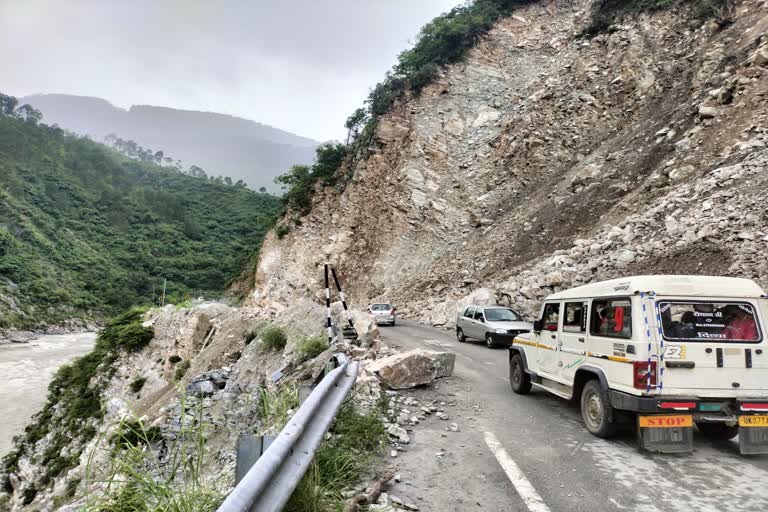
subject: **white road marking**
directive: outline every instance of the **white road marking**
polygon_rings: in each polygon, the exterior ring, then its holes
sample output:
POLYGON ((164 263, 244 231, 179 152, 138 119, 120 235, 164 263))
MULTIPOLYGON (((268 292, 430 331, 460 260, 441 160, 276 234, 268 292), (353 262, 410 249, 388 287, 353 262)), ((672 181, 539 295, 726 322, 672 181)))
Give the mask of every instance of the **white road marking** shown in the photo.
POLYGON ((530 482, 514 461, 502 446, 500 442, 492 432, 485 432, 484 436, 486 443, 522 499, 531 512, 550 512, 550 510, 544 502, 530 482))

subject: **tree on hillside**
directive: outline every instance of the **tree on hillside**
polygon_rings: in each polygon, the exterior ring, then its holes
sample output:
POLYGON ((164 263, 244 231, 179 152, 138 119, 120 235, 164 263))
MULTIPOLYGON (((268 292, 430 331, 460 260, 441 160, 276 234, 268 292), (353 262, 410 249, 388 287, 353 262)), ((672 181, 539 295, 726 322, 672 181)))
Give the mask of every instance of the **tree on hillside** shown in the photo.
POLYGON ((259 192, 262 193, 266 193, 267 191, 266 187, 263 187, 263 186, 259 188, 259 192))
POLYGON ((351 140, 355 140, 359 135, 362 128, 366 123, 368 116, 367 111, 363 108, 359 108, 354 111, 354 113, 346 120, 345 127, 348 131, 346 142, 348 146, 351 140))
POLYGON ((12 115, 18 104, 18 100, 14 97, 0 93, 0 114, 9 116, 12 115))
POLYGON ((25 104, 15 109, 14 116, 20 119, 33 124, 37 124, 42 120, 43 116, 41 112, 35 109, 29 104, 25 104))

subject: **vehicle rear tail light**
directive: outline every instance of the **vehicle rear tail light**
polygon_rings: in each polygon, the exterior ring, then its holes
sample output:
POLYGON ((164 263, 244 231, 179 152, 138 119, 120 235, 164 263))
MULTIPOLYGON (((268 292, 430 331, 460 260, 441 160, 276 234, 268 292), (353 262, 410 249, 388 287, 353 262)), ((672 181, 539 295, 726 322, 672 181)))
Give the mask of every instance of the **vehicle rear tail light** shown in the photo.
POLYGON ((662 409, 685 410, 693 409, 697 407, 695 402, 660 402, 658 406, 662 409))
POLYGON ((768 403, 741 403, 740 407, 742 411, 768 411, 768 403))
MULTIPOLYGON (((646 389, 648 384, 648 375, 649 365, 647 361, 633 361, 633 387, 640 389, 646 389)), ((652 386, 656 385, 657 379, 657 364, 655 360, 650 363, 650 375, 651 377, 650 382, 652 386)))

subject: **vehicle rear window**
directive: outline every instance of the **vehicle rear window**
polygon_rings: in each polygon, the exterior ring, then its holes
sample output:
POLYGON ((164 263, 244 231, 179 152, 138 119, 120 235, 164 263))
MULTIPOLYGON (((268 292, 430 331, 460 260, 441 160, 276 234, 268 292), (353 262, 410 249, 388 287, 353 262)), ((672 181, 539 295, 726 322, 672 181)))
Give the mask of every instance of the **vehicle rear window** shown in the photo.
POLYGON ((522 321, 521 317, 514 311, 510 309, 503 309, 500 308, 496 309, 485 309, 485 314, 486 320, 491 321, 522 321))
POLYGON ((387 311, 391 309, 391 305, 387 304, 375 304, 370 308, 374 311, 387 311))
POLYGON ((631 300, 627 297, 620 298, 598 299, 592 301, 592 311, 590 329, 591 334, 597 336, 620 338, 631 338, 632 334, 632 315, 631 300))
POLYGON ((734 342, 760 342, 762 338, 754 308, 751 304, 740 302, 672 301, 661 301, 659 305, 664 338, 670 340, 734 342))

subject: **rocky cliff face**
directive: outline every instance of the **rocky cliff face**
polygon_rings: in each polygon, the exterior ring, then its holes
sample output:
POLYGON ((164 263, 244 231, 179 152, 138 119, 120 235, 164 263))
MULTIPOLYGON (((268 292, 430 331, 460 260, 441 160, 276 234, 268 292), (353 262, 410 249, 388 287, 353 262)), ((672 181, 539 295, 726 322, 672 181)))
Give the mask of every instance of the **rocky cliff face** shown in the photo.
POLYGON ((636 16, 591 39, 577 36, 589 18, 589 1, 539 2, 498 23, 461 63, 449 68, 417 97, 407 98, 381 119, 369 155, 354 165, 352 181, 341 195, 328 189, 317 192, 313 210, 280 241, 272 234, 263 248, 251 305, 318 295, 322 265, 327 259, 339 268, 353 302, 362 305, 372 300, 393 300, 406 315, 440 325, 451 326, 458 302, 481 286, 530 313, 541 298, 559 289, 623 275, 647 273, 688 273, 744 276, 768 287, 768 216, 764 207, 768 192, 768 7, 764 1, 738 0, 730 25, 695 22, 685 9, 636 16))

